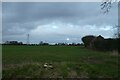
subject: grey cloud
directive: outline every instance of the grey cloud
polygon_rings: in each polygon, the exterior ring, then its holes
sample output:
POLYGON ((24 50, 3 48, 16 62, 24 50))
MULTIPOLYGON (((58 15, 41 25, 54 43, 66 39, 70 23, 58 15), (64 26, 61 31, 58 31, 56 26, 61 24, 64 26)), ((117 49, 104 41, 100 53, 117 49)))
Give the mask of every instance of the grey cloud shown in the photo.
POLYGON ((97 35, 101 34, 106 37, 111 37, 113 33, 112 30, 108 30, 106 31, 100 29, 103 28, 104 30, 104 26, 115 26, 117 23, 117 7, 114 7, 118 4, 113 4, 113 7, 109 13, 110 14, 105 15, 101 13, 100 7, 100 3, 90 2, 77 3, 77 2, 72 3, 68 2, 69 3, 62 2, 58 3, 54 2, 55 3, 34 2, 10 2, 3 2, 2 7, 2 14, 3 32, 3 39, 4 41, 9 40, 21 40, 25 42, 26 38, 25 34, 31 34, 32 39, 35 39, 31 42, 39 42, 39 40, 44 40, 52 42, 66 41, 67 36, 70 40, 72 42, 76 41, 77 43, 81 37, 88 34, 92 34, 97 35), (57 30, 52 28, 56 28, 57 27, 55 26, 59 27, 58 31, 54 31, 57 30), (86 25, 90 25, 89 30, 87 29, 86 25), (51 24, 54 23, 56 24, 51 24), (19 38, 21 37, 22 39, 19 38), (95 24, 95 28, 94 26, 95 24), (93 27, 93 31, 92 29, 93 27))
MULTIPOLYGON (((96 20, 95 17, 98 17, 100 13, 100 3, 57 3, 59 2, 55 3, 33 3, 27 2, 29 3, 22 2, 20 3, 3 3, 3 23, 6 22, 14 23, 17 22, 28 22, 41 20, 46 19, 60 19, 64 21, 69 22, 75 24, 73 23, 77 23, 77 20, 91 20, 88 18, 94 17, 94 20, 96 20)), ((111 20, 103 20, 107 18, 102 18, 102 20, 106 21, 108 21, 106 22, 110 24, 111 20)), ((111 13, 111 17, 112 15, 113 14, 115 13, 111 13)), ((99 19, 101 17, 100 15, 99 19)), ((111 11, 114 12, 116 11, 111 11)))

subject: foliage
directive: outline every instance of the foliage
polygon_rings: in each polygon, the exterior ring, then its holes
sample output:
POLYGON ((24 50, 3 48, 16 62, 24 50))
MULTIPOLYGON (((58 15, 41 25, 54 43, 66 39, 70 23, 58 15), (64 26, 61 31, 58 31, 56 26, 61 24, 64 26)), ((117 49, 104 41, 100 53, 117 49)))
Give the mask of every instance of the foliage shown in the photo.
POLYGON ((119 39, 113 39, 111 38, 105 39, 100 35, 98 36, 93 38, 93 36, 91 39, 91 36, 86 36, 82 38, 83 43, 84 41, 85 47, 90 47, 92 49, 103 51, 107 51, 118 50, 118 43, 119 39))
POLYGON ((90 47, 90 45, 91 41, 96 37, 92 35, 88 35, 83 37, 82 36, 82 40, 85 46, 86 47, 90 47))

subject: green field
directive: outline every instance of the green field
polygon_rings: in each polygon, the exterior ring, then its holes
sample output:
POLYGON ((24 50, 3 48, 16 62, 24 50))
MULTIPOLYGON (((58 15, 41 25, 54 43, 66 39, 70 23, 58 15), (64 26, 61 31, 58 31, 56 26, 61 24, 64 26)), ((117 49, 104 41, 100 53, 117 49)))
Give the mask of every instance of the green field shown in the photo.
POLYGON ((118 55, 113 54, 113 52, 100 52, 87 49, 85 47, 81 46, 23 46, 7 45, 3 45, 2 48, 2 56, 3 68, 3 72, 2 74, 3 78, 47 78, 65 78, 67 77, 72 78, 76 77, 81 78, 106 78, 110 77, 111 78, 118 77, 118 55), (54 68, 44 68, 44 64, 46 63, 51 63, 53 67, 54 68))

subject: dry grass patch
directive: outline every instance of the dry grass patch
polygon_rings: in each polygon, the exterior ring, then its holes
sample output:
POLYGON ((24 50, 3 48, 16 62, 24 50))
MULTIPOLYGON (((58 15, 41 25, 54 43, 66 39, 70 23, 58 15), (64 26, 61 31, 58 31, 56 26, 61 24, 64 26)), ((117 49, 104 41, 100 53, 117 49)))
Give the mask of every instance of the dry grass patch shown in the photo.
POLYGON ((114 56, 120 56, 120 53, 116 50, 115 50, 111 52, 111 55, 114 56))

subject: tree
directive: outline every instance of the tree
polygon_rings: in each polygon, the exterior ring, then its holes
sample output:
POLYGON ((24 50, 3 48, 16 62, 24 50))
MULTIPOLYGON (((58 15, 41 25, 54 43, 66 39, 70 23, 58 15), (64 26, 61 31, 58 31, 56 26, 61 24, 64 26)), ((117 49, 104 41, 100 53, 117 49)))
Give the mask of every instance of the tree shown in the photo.
POLYGON ((91 35, 86 35, 88 36, 84 36, 82 39, 83 43, 84 43, 85 47, 90 47, 90 44, 92 40, 96 38, 95 36, 91 35))
POLYGON ((102 10, 105 12, 103 13, 108 13, 111 7, 112 1, 113 0, 104 0, 102 4, 100 5, 102 10))
MULTIPOLYGON (((102 10, 105 12, 103 13, 108 13, 110 10, 112 6, 112 3, 115 2, 120 1, 120 0, 103 0, 102 4, 100 5, 102 10)), ((119 4, 120 2, 118 2, 118 6, 119 4)))
MULTIPOLYGON (((117 0, 104 0, 101 5, 100 4, 102 11, 103 9, 103 13, 105 13, 105 14, 109 12, 112 6, 112 2, 117 2, 117 0)), ((117 38, 120 38, 120 24, 119 22, 117 27, 116 25, 117 31, 115 32, 115 36, 117 36, 117 38)), ((120 12, 119 7, 120 9, 120 2, 118 2, 118 15, 120 12)), ((118 21, 120 21, 119 14, 118 16, 118 21)), ((118 1, 119 1, 120 0, 118 0, 118 1)))
POLYGON ((93 40, 91 42, 91 48, 97 50, 103 50, 105 45, 104 42, 104 38, 100 35, 98 36, 93 40))
POLYGON ((115 38, 120 38, 120 26, 115 26, 115 34, 114 32, 115 38))

